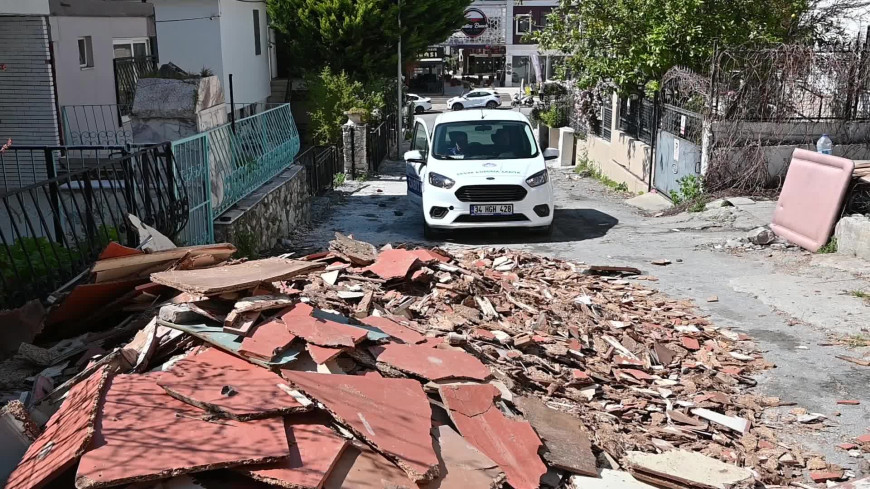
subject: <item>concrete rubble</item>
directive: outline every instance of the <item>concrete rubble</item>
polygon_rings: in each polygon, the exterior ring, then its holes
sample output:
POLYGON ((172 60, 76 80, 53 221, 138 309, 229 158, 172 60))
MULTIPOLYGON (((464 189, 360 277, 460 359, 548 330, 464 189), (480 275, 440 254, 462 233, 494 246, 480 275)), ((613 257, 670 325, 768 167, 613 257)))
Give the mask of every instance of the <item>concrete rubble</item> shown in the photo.
MULTIPOLYGON (((642 285, 655 280, 635 268, 573 263, 506 249, 472 248, 454 252, 388 245, 381 249, 339 234, 326 251, 295 259, 233 260, 231 245, 160 249, 148 254, 111 244, 84 282, 53 298, 44 318, 19 315, 30 332, 18 354, 0 363, 0 395, 13 402, 4 411, 3 445, 19 460, 4 487, 146 487, 431 488, 668 488, 817 487, 848 480, 849 472, 777 439, 775 427, 765 425, 760 415, 780 400, 752 394, 753 375, 771 367, 746 335, 714 325, 688 302, 672 299, 642 285)), ((847 448, 870 453, 870 434, 857 434, 847 448)))

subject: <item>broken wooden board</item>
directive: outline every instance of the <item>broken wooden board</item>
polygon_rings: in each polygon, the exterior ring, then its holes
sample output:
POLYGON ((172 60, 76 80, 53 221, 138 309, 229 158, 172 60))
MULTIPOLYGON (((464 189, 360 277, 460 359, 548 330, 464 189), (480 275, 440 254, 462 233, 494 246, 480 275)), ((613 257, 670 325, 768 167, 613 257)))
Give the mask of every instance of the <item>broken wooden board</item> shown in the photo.
POLYGON ((167 395, 156 383, 168 375, 162 372, 136 375, 117 375, 109 381, 101 414, 97 420, 93 446, 81 459, 76 477, 76 487, 86 489, 161 479, 172 476, 232 466, 274 462, 290 455, 282 418, 274 418, 243 422, 232 420, 204 421, 202 411, 167 395))
POLYGON ((188 325, 178 325, 158 320, 158 324, 181 331, 200 339, 221 350, 239 357, 258 365, 268 368, 285 366, 296 359, 301 352, 301 348, 289 347, 280 354, 267 361, 244 355, 240 351, 243 343, 238 335, 224 332, 221 326, 204 324, 188 325))
POLYGON ((330 241, 329 248, 333 251, 348 258, 355 266, 365 266, 369 265, 375 261, 377 255, 377 251, 373 245, 365 242, 355 240, 340 233, 336 232, 334 240, 330 241))
POLYGON ((224 293, 244 290, 252 288, 261 283, 269 283, 288 279, 322 267, 322 264, 278 258, 259 259, 233 265, 227 265, 203 269, 189 270, 173 270, 151 274, 151 281, 185 292, 210 296, 224 293))
POLYGON ((437 381, 457 379, 463 379, 483 381, 492 375, 490 370, 477 358, 462 351, 432 348, 424 345, 414 345, 394 343, 387 343, 382 345, 372 346, 368 350, 375 358, 377 362, 399 370, 428 380, 437 381))
POLYGON ((211 348, 178 361, 157 383, 170 395, 181 401, 199 408, 219 417, 243 421, 309 411, 312 403, 300 393, 289 388, 280 376, 215 348, 211 348))
POLYGON ((284 425, 290 452, 290 456, 277 462, 236 469, 254 479, 276 486, 294 489, 320 489, 347 447, 349 442, 324 425, 330 421, 327 417, 315 414, 285 416, 284 425))
POLYGON ((729 489, 737 487, 753 487, 754 477, 750 470, 725 463, 702 454, 683 450, 674 450, 658 454, 651 454, 640 452, 626 452, 626 462, 632 475, 642 481, 657 485, 667 483, 683 485, 692 488, 719 489, 729 489))
POLYGON ((412 480, 419 482, 429 481, 438 476, 438 459, 431 442, 431 407, 420 383, 410 379, 391 379, 344 375, 327 375, 283 370, 282 375, 305 394, 321 402, 339 423, 352 430, 356 436, 364 439, 405 471, 412 480))
POLYGON ((208 261, 197 263, 201 266, 209 266, 226 261, 237 250, 234 246, 228 243, 177 248, 152 253, 131 255, 105 259, 96 262, 91 271, 94 277, 94 283, 100 283, 125 279, 148 278, 148 274, 164 269, 181 259, 187 257, 206 257, 208 261))
POLYGON ((250 332, 257 320, 260 318, 261 312, 257 310, 253 310, 240 312, 236 308, 227 315, 227 316, 224 322, 224 330, 225 332, 237 334, 241 336, 247 336, 250 332))
POLYGON ((541 477, 547 473, 547 468, 538 455, 538 451, 542 443, 528 422, 509 419, 494 405, 494 401, 499 395, 498 389, 490 384, 451 384, 439 386, 439 392, 450 417, 462 436, 480 451, 495 461, 506 474, 508 483, 516 489, 537 489, 540 485, 541 477))
POLYGON ((533 427, 543 442, 546 449, 542 456, 553 467, 565 470, 582 475, 597 476, 596 459, 592 452, 588 434, 577 417, 551 408, 536 398, 515 396, 514 403, 522 412, 525 418, 533 427))
POLYGON ((322 489, 419 489, 427 487, 426 485, 419 486, 411 481, 401 469, 363 443, 355 442, 344 451, 324 484, 322 489))
POLYGON ((95 311, 106 311, 109 304, 134 290, 134 288, 147 280, 146 278, 138 278, 130 280, 122 280, 110 282, 79 285, 73 288, 57 307, 52 309, 44 322, 47 330, 60 323, 70 323, 79 321, 94 315, 95 311))
POLYGON ((494 461, 482 453, 448 426, 442 425, 432 429, 432 435, 435 440, 435 448, 439 455, 441 476, 429 485, 439 489, 498 488, 505 479, 505 474, 494 461))
POLYGON ((6 483, 5 489, 19 489, 41 487, 74 465, 76 460, 83 454, 90 444, 95 432, 95 426, 101 394, 107 381, 108 373, 105 368, 96 371, 85 380, 73 386, 60 408, 49 420, 43 432, 30 446, 6 483))
POLYGON ((143 329, 139 331, 129 343, 122 348, 121 353, 132 367, 133 372, 141 372, 146 370, 151 359, 158 346, 157 329, 157 319, 153 318, 143 329))
POLYGON ((238 312, 259 311, 264 311, 283 308, 293 304, 293 299, 286 295, 263 295, 261 296, 254 296, 243 298, 237 301, 234 306, 234 310, 238 312))
POLYGON ((743 418, 728 416, 706 409, 698 408, 691 411, 694 414, 700 417, 726 427, 741 434, 746 434, 749 430, 751 424, 749 420, 743 418))

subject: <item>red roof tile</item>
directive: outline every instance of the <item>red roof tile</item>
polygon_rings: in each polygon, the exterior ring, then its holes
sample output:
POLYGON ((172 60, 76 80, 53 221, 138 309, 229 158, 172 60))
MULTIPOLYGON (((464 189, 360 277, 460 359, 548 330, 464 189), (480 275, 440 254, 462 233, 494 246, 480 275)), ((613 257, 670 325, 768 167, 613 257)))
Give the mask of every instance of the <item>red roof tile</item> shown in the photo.
POLYGON ((453 379, 461 379, 484 380, 491 375, 490 370, 474 356, 461 351, 433 348, 422 345, 412 345, 393 343, 389 343, 382 345, 373 346, 368 349, 379 363, 381 362, 405 372, 433 381, 453 379))
POLYGON ((295 335, 290 332, 282 321, 278 320, 274 320, 265 323, 256 328, 252 335, 243 339, 239 352, 244 355, 269 361, 287 349, 296 337, 295 335))
POLYGON ((374 316, 370 316, 360 320, 362 323, 379 329, 385 333, 406 343, 414 344, 422 342, 426 340, 425 336, 390 319, 384 317, 374 316))
POLYGON ((351 429, 359 436, 369 441, 380 452, 395 462, 415 481, 430 480, 438 474, 438 461, 429 434, 431 426, 431 407, 420 383, 410 379, 388 379, 369 376, 331 375, 289 371, 284 370, 281 374, 305 393, 323 403, 338 421, 351 429))

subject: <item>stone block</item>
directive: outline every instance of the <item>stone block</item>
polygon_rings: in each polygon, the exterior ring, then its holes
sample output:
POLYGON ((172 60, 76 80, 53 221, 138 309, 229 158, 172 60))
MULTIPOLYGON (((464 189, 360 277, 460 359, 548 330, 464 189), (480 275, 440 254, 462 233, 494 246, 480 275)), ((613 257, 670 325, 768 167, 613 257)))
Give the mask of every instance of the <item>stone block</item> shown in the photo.
POLYGON ((870 260, 870 218, 860 215, 855 215, 842 218, 836 226, 835 235, 837 239, 838 253, 857 257, 866 260, 870 260))
POLYGON ((342 127, 344 167, 345 173, 355 176, 363 174, 368 172, 367 147, 368 138, 367 137, 368 126, 364 124, 359 125, 349 122, 342 127))
POLYGON ((574 150, 574 132, 572 128, 568 127, 559 128, 559 134, 558 145, 560 166, 565 167, 573 166, 574 150))

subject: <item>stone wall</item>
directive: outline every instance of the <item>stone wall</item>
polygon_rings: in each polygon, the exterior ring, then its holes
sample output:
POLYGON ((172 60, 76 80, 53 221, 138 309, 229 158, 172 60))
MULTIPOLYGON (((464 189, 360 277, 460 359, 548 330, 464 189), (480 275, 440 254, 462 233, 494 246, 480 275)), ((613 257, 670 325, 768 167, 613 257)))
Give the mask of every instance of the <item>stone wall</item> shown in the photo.
POLYGON ((215 238, 216 242, 230 242, 237 246, 243 254, 258 253, 271 249, 282 239, 287 237, 301 225, 307 224, 310 220, 311 201, 313 196, 308 181, 306 169, 300 165, 293 165, 241 201, 216 219, 214 224, 215 238))

